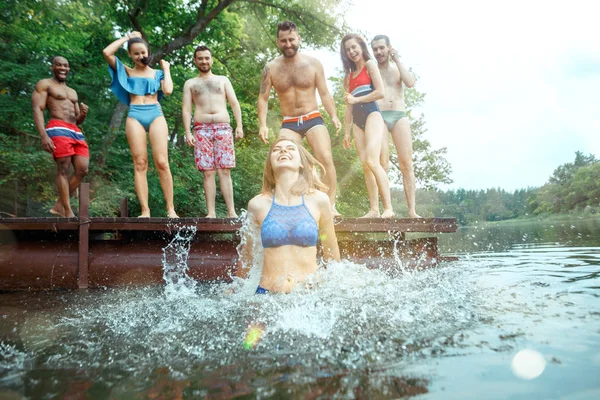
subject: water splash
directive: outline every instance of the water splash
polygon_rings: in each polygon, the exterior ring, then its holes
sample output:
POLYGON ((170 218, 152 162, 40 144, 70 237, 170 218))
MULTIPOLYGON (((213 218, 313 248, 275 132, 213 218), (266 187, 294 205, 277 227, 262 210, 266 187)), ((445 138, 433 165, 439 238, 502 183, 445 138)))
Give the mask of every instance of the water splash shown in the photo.
MULTIPOLYGON (((479 300, 467 283, 467 269, 449 268, 410 272, 402 266, 399 252, 395 253, 396 267, 387 272, 372 270, 351 261, 333 262, 317 271, 306 283, 291 294, 253 295, 261 275, 263 253, 258 228, 244 215, 240 248, 250 243, 253 256, 248 279, 233 278, 233 284, 199 284, 187 275, 189 252, 196 233, 195 226, 180 226, 163 250, 164 287, 110 290, 85 297, 62 315, 56 324, 52 343, 32 349, 42 368, 63 368, 64 364, 86 369, 100 368, 112 371, 127 371, 148 376, 158 367, 167 367, 170 374, 190 376, 202 365, 227 367, 233 365, 241 371, 272 371, 274 364, 297 369, 298 379, 303 380, 322 370, 328 375, 392 363, 415 355, 428 356, 443 348, 437 338, 451 336, 474 323, 479 300), (260 326, 260 331, 247 328, 260 326)), ((353 385, 351 378, 345 385, 353 385)))
POLYGON ((188 261, 191 244, 194 239, 197 230, 194 224, 189 226, 177 226, 171 227, 176 229, 173 237, 167 246, 164 247, 162 253, 163 279, 166 283, 165 296, 177 298, 177 297, 195 294, 196 285, 196 281, 190 278, 187 273, 188 269, 188 261))
POLYGON ((231 291, 237 293, 242 296, 247 296, 254 295, 259 283, 262 271, 264 256, 264 249, 262 246, 259 227, 253 222, 251 216, 244 209, 239 217, 242 221, 242 226, 239 231, 240 238, 240 242, 236 249, 240 257, 241 265, 240 267, 249 271, 246 279, 242 279, 232 276, 232 280, 231 291), (244 250, 249 245, 247 250, 253 255, 250 262, 243 254, 244 250))
MULTIPOLYGON (((165 287, 124 289, 56 294, 60 306, 43 316, 47 321, 44 330, 37 329, 42 315, 18 314, 32 322, 19 323, 29 334, 0 347, 0 385, 11 379, 27 378, 30 393, 44 393, 45 386, 34 392, 30 371, 63 371, 70 368, 92 377, 101 376, 99 385, 126 396, 139 393, 167 377, 176 385, 186 383, 189 397, 205 397, 214 382, 226 382, 227 387, 257 397, 305 397, 297 389, 311 387, 327 390, 319 396, 330 398, 358 397, 355 390, 363 390, 362 395, 378 392, 381 398, 401 398, 403 393, 388 391, 414 381, 403 375, 410 366, 449 364, 473 364, 477 354, 503 362, 508 351, 517 351, 522 342, 537 340, 544 355, 548 354, 547 346, 570 348, 574 332, 581 334, 598 327, 597 293, 586 287, 597 281, 598 247, 578 255, 570 248, 561 248, 560 253, 544 251, 544 258, 530 248, 519 247, 508 253, 482 253, 436 268, 419 271, 403 270, 401 264, 391 273, 375 270, 347 260, 319 269, 309 284, 290 294, 249 295, 257 285, 240 279, 232 284, 195 284, 191 295, 165 296, 165 287), (574 331, 566 327, 565 317, 582 326, 574 331), (261 331, 248 336, 248 326, 260 326, 261 331), (231 293, 231 287, 240 287, 239 291, 231 293)), ((187 255, 179 257, 173 246, 165 252, 165 263, 173 267, 168 285, 186 287, 186 273, 179 277, 174 271, 186 271, 187 255)), ((504 367, 510 371, 510 359, 504 367)))

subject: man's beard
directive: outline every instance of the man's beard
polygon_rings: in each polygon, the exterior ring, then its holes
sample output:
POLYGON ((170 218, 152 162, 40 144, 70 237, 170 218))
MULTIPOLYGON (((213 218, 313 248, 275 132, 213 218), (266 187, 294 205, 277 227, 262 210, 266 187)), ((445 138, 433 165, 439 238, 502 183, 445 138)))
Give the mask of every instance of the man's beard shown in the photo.
POLYGON ((283 56, 287 58, 291 58, 294 57, 297 53, 299 48, 297 47, 291 47, 293 48, 281 50, 283 51, 282 52, 283 56), (290 53, 292 54, 287 54, 290 53))
POLYGON ((201 66, 197 68, 199 69, 199 71, 203 73, 206 73, 211 71, 211 66, 201 66))

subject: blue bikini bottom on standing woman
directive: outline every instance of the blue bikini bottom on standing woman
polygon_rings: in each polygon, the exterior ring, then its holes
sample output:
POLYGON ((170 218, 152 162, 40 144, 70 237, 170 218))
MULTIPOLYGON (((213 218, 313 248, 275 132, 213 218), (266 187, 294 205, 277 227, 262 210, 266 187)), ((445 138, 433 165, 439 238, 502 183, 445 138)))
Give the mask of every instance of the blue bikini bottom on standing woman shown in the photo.
MULTIPOLYGON (((364 131, 366 126, 366 122, 369 115, 374 112, 380 112, 379 106, 374 102, 360 103, 354 104, 352 107, 353 122, 362 130, 364 131)), ((355 97, 359 97, 364 96, 374 91, 370 85, 363 85, 355 89, 351 94, 355 97)))
POLYGON ((151 125, 154 120, 159 117, 163 115, 162 109, 159 103, 154 103, 150 104, 130 104, 128 116, 138 121, 144 128, 148 132, 151 125))

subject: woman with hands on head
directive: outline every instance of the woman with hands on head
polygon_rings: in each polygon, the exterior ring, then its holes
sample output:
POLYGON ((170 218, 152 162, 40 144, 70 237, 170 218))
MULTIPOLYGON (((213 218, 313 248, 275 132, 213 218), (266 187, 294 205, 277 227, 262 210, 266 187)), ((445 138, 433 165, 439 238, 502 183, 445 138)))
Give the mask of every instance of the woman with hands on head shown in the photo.
POLYGON ((390 218, 394 217, 388 178, 385 170, 380 163, 380 158, 383 136, 387 132, 379 108, 375 101, 384 98, 384 85, 377 64, 370 58, 366 42, 361 36, 354 34, 348 34, 342 39, 341 48, 341 57, 346 75, 344 80, 346 92, 345 97, 346 104, 344 148, 348 149, 351 145, 351 124, 355 124, 353 129, 355 145, 364 171, 370 206, 370 211, 362 217, 377 217, 390 218), (384 209, 380 216, 379 212, 378 191, 380 193, 384 209))
MULTIPOLYGON (((249 202, 247 217, 254 226, 260 229, 262 244, 264 248, 264 262, 259 285, 256 293, 281 292, 289 293, 317 270, 317 243, 321 242, 323 259, 339 261, 340 257, 329 198, 325 192, 326 188, 317 175, 316 167, 322 165, 301 145, 293 140, 281 137, 275 141, 269 151, 264 170, 262 192, 249 202)), ((241 264, 238 269, 238 276, 245 278, 253 264, 253 237, 247 237, 241 252, 241 264)))
POLYGON ((148 44, 142 37, 141 33, 135 31, 126 36, 114 41, 103 50, 103 55, 109 65, 109 72, 112 78, 111 89, 121 103, 129 106, 129 112, 126 121, 126 134, 132 155, 134 166, 134 186, 140 203, 141 211, 140 217, 150 217, 150 211, 148 203, 148 193, 147 172, 148 166, 147 133, 152 147, 154 162, 159 175, 161 185, 165 199, 167 218, 178 218, 174 208, 173 197, 173 182, 168 159, 168 127, 159 102, 164 95, 170 95, 173 90, 173 84, 170 73, 170 64, 164 60, 160 60, 161 70, 154 70, 149 66, 150 58, 150 49, 148 44), (122 63, 114 54, 127 42, 128 53, 134 65, 131 69, 122 63))

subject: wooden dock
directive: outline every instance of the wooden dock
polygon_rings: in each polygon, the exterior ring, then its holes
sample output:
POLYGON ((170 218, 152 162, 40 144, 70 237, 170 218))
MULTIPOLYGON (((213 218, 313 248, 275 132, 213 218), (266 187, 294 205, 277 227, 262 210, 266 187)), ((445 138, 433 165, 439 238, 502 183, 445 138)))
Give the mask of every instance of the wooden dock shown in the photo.
MULTIPOLYGON (((30 290, 107 287, 162 283, 162 250, 179 230, 194 228, 196 233, 191 243, 188 265, 188 275, 200 281, 229 280, 236 267, 239 238, 240 221, 231 219, 184 218, 176 219, 160 218, 88 217, 89 187, 87 183, 80 186, 80 209, 78 218, 0 218, 0 290, 30 290)), ((405 267, 426 267, 435 265, 445 259, 438 253, 437 236, 407 240, 406 233, 448 233, 457 231, 456 220, 451 218, 396 219, 379 219, 339 218, 334 222, 342 257, 376 268, 390 269, 395 267, 399 257, 405 267)), ((121 213, 126 215, 126 203, 121 203, 121 213)))

